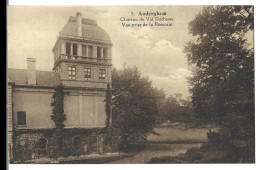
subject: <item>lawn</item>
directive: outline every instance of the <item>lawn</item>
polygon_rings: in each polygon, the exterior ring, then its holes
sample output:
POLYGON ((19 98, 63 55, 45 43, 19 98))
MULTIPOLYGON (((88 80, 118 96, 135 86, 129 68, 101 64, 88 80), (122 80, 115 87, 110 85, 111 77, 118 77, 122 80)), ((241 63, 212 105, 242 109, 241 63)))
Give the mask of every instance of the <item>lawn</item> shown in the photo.
POLYGON ((195 127, 190 127, 186 124, 180 124, 176 126, 160 127, 155 128, 154 131, 161 135, 152 134, 148 136, 148 141, 152 143, 203 143, 208 141, 207 132, 209 132, 210 128, 212 131, 216 131, 218 130, 217 128, 213 126, 195 127))

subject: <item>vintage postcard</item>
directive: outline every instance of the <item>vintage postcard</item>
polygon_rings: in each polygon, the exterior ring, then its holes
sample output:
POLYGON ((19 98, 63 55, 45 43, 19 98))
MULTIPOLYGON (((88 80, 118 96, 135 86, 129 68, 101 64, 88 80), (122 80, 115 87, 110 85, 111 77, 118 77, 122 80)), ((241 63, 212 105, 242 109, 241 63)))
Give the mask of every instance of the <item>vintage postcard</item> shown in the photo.
POLYGON ((255 83, 254 60, 254 5, 183 6, 165 5, 161 6, 13 6, 7 6, 8 80, 7 99, 8 112, 8 163, 13 164, 180 164, 231 163, 255 163, 255 83))

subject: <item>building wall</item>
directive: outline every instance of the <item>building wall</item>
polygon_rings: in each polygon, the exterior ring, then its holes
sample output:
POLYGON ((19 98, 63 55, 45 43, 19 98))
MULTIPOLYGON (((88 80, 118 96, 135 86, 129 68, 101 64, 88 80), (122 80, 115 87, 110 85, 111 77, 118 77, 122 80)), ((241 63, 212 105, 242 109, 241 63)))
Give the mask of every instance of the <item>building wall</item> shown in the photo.
POLYGON ((84 77, 85 73, 84 72, 84 68, 91 68, 91 81, 106 82, 110 81, 109 78, 110 76, 111 78, 111 68, 108 66, 101 66, 103 65, 98 66, 89 64, 73 63, 68 63, 63 62, 60 66, 60 76, 61 80, 68 79, 69 74, 68 71, 68 66, 72 66, 76 67, 76 80, 87 81, 89 80, 85 80, 84 77), (99 69, 106 69, 106 79, 102 80, 99 79, 99 69))
POLYGON ((112 81, 111 78, 112 77, 111 72, 111 67, 109 66, 99 66, 87 64, 73 63, 68 63, 62 62, 59 68, 60 74, 60 78, 62 82, 65 86, 77 87, 81 87, 100 88, 105 88, 107 87, 107 83, 112 81), (69 75, 68 68, 69 66, 73 66, 76 67, 76 80, 72 80, 68 79, 69 75), (91 80, 85 80, 85 75, 84 68, 91 68, 91 80), (106 78, 104 79, 99 79, 99 69, 105 69, 106 71, 106 78))
POLYGON ((18 89, 14 89, 13 93, 14 113, 14 123, 16 128, 19 129, 39 129, 54 128, 54 123, 51 119, 52 109, 51 105, 52 99, 53 93, 54 95, 54 90, 46 89, 32 89, 28 88, 24 89, 20 88, 18 89), (25 111, 26 113, 26 126, 17 125, 17 112, 19 111, 25 111))
MULTIPOLYGON (((63 137, 63 143, 62 148, 66 150, 62 154, 62 156, 75 156, 86 155, 96 153, 102 154, 106 152, 118 152, 118 144, 120 137, 116 135, 106 135, 104 129, 76 129, 78 130, 72 129, 65 129, 63 137), (74 143, 76 138, 79 139, 76 145, 74 143)), ((45 129, 40 131, 31 131, 29 130, 16 132, 15 136, 14 145, 14 159, 15 161, 19 160, 23 162, 27 160, 39 159, 44 158, 50 158, 53 153, 53 145, 55 141, 53 139, 53 131, 45 129), (38 146, 37 143, 42 139, 46 141, 45 149, 44 153, 38 152, 44 148, 38 146)))
MULTIPOLYGON (((44 129, 53 128, 56 126, 51 118, 52 110, 53 108, 51 107, 52 97, 54 93, 54 89, 42 89, 20 88, 15 88, 13 92, 14 114, 14 124, 17 129, 44 129), (26 111, 26 126, 17 125, 17 111, 26 111)), ((77 89, 79 90, 69 90, 67 95, 65 95, 64 104, 64 112, 66 115, 67 120, 64 122, 65 128, 92 128, 105 127, 106 118, 105 107, 105 91, 95 91, 97 92, 77 89)))
POLYGON ((106 123, 105 102, 105 92, 101 93, 90 93, 86 91, 79 90, 76 92, 71 92, 71 94, 66 96, 64 102, 64 111, 67 116, 67 120, 64 123, 66 128, 73 128, 77 127, 82 128, 90 128, 105 127, 106 123))
POLYGON ((13 142, 12 138, 13 136, 13 122, 12 118, 13 120, 12 111, 13 113, 12 106, 12 86, 10 85, 8 85, 8 106, 7 104, 8 108, 7 107, 8 111, 7 121, 8 125, 8 158, 10 163, 10 160, 13 160, 13 142))

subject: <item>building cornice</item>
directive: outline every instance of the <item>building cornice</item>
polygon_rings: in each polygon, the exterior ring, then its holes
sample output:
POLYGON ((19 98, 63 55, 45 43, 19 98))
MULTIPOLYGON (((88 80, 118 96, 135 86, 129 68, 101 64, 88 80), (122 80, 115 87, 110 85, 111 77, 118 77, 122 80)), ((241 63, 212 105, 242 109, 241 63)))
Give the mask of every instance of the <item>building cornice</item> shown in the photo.
POLYGON ((60 38, 71 40, 74 40, 84 42, 88 42, 96 44, 106 44, 111 46, 114 44, 110 41, 105 41, 99 40, 89 39, 82 37, 71 36, 60 34, 59 37, 60 38))
MULTIPOLYGON (((40 89, 38 88, 47 89, 54 89, 58 86, 44 86, 34 85, 22 84, 18 84, 13 87, 16 88, 14 87, 21 88, 33 88, 38 89, 36 88, 40 89)), ((64 85, 64 89, 67 90, 73 90, 78 89, 76 90, 80 89, 85 90, 89 90, 96 91, 94 90, 101 91, 106 91, 106 88, 98 88, 92 87, 94 88, 88 87, 84 87, 80 86, 82 87, 65 86, 64 85)), ((107 82, 102 82, 105 83, 107 82)))
POLYGON ((57 67, 61 62, 72 63, 88 64, 94 65, 105 66, 112 66, 112 65, 111 63, 101 62, 93 62, 89 61, 75 60, 62 59, 58 59, 55 63, 53 69, 52 69, 54 72, 57 67))
POLYGON ((64 35, 60 33, 58 37, 52 50, 53 51, 54 51, 58 43, 61 39, 73 41, 83 42, 87 43, 86 42, 94 44, 106 45, 111 46, 114 44, 110 41, 106 41, 98 40, 89 39, 82 37, 70 36, 64 35))

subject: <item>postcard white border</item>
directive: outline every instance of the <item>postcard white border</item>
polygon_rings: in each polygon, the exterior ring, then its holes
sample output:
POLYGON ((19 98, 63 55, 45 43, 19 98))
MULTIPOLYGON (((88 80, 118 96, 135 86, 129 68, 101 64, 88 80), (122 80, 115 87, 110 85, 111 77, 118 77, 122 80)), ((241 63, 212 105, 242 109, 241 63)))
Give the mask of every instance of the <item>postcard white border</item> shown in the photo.
MULTIPOLYGON (((100 165, 86 164, 82 164, 50 165, 44 165, 36 164, 38 165, 24 164, 13 164, 9 165, 9 170, 24 170, 22 169, 31 170, 53 170, 51 169, 60 170, 73 170, 71 169, 80 170, 88 170, 92 169, 99 170, 103 169, 108 170, 122 170, 145 169, 153 170, 162 169, 172 169, 176 170, 180 169, 205 170, 234 169, 238 170, 253 169, 260 169, 258 156, 259 154, 259 149, 257 141, 259 141, 259 133, 256 133, 256 164, 195 164, 156 164, 158 165, 151 164, 143 165, 135 164, 131 165, 127 164, 112 165, 104 164, 100 165)), ((259 0, 210 0, 212 1, 198 0, 194 1, 190 0, 172 1, 166 0, 133 0, 129 1, 111 0, 97 0, 93 1, 75 0, 9 0, 8 5, 63 5, 127 5, 255 5, 255 18, 260 18, 259 13, 259 0)), ((255 52, 255 87, 257 87, 259 87, 259 72, 258 65, 259 67, 258 51, 257 47, 259 39, 259 34, 257 30, 259 30, 259 22, 255 19, 255 34, 254 38, 255 52)), ((258 88, 256 88, 255 94, 256 96, 256 100, 255 104, 256 108, 255 112, 256 132, 259 132, 260 125, 257 123, 259 119, 258 113, 259 109, 257 102, 259 99, 259 92, 258 88)))

